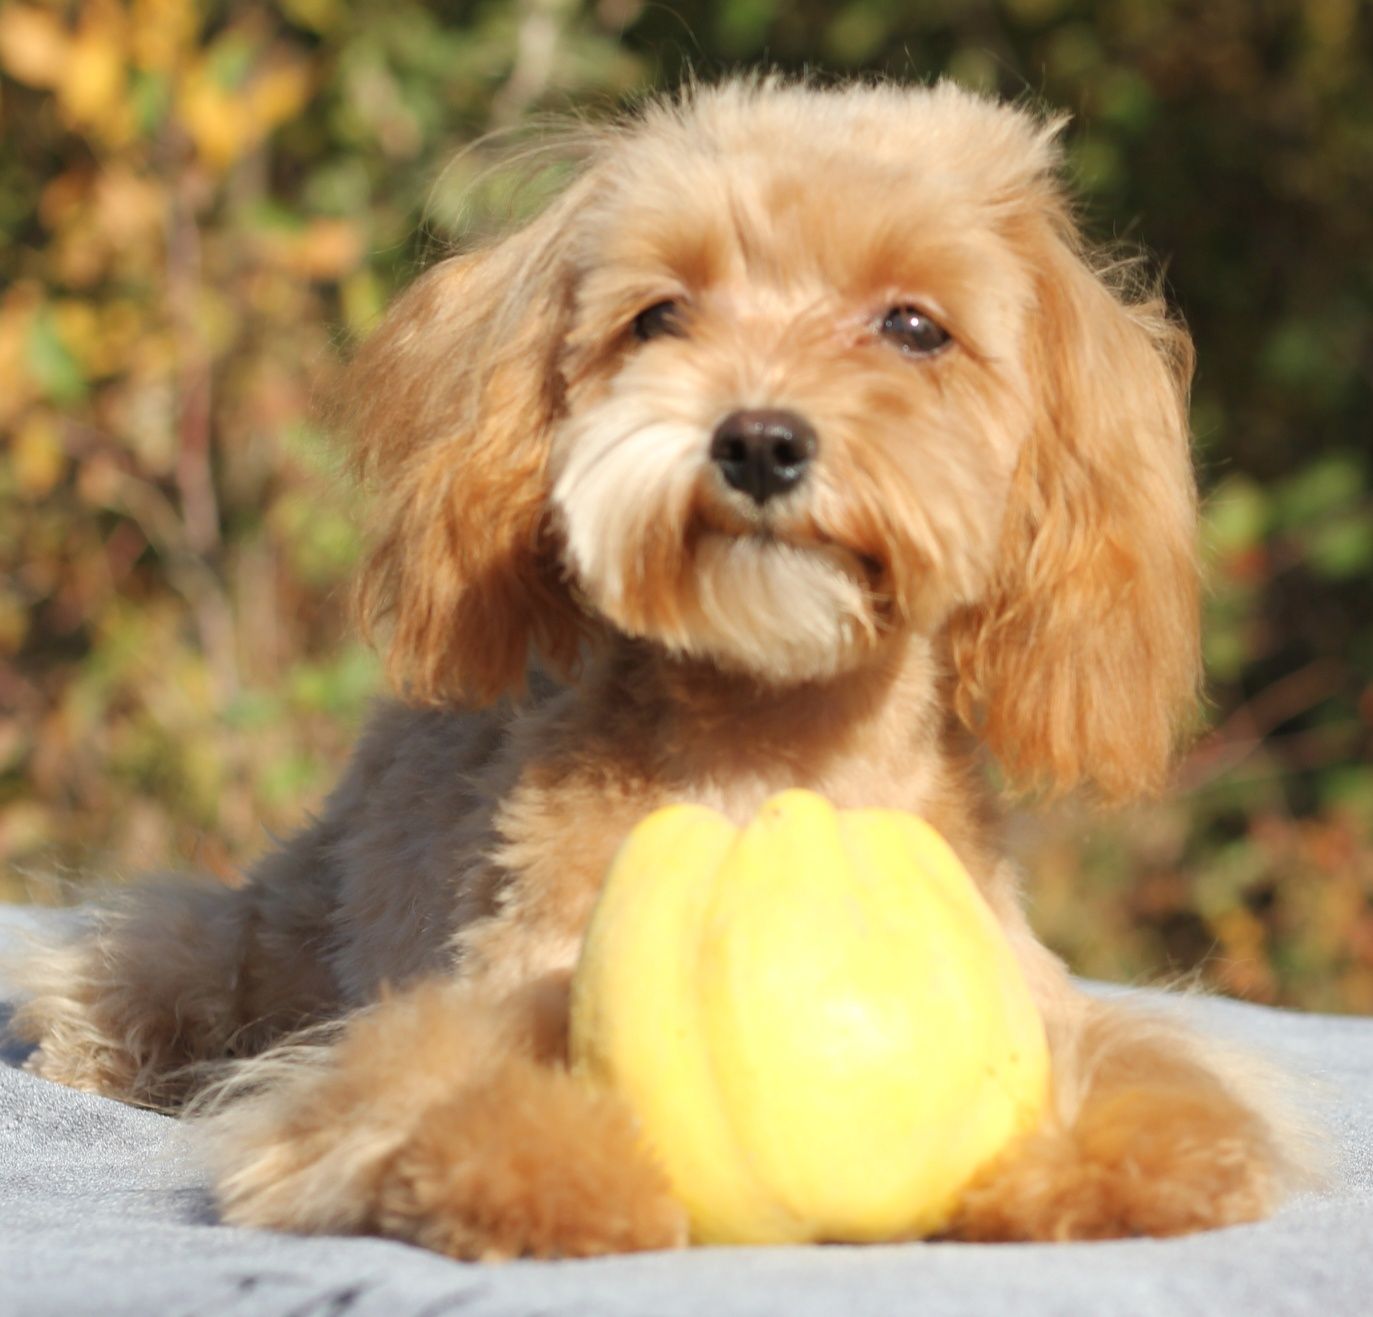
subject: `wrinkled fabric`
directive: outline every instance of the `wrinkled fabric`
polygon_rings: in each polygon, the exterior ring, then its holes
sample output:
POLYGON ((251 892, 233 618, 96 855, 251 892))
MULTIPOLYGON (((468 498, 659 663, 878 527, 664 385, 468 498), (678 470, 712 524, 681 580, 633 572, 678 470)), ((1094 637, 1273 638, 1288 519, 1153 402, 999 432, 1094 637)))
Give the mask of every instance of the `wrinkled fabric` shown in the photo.
MULTIPOLYGON (((301 1238, 220 1226, 204 1174, 174 1120, 54 1085, 21 1070, 22 1051, 11 1044, 0 1052, 0 1312, 10 1317, 38 1314, 242 1314, 254 1317, 413 1317, 590 1314, 596 1317, 877 1317, 1012 1313, 1017 1317, 1221 1314, 1363 1314, 1369 1311, 1373 1274, 1373 1021, 1269 1010, 1217 1000, 1190 999, 1171 1005, 1217 1042, 1247 1049, 1285 1067, 1326 1126, 1330 1167, 1324 1187, 1300 1195, 1269 1222, 1179 1239, 1048 1246, 917 1244, 866 1247, 722 1248, 555 1263, 460 1264, 404 1245, 367 1238, 301 1238)), ((0 906, 0 947, 14 944, 25 924, 55 916, 0 906)), ((1159 994, 1142 993, 1152 1007, 1164 1000, 1159 994)))

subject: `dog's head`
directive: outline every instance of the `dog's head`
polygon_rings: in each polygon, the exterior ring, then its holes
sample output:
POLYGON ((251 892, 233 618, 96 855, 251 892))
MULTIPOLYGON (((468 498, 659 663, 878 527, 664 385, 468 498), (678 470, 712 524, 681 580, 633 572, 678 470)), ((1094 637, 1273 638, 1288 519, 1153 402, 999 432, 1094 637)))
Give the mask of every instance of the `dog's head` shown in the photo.
POLYGON ((814 89, 763 83, 699 90, 598 135, 581 176, 529 226, 500 243, 440 264, 417 282, 359 354, 349 405, 365 468, 382 492, 382 537, 362 583, 364 615, 392 618, 391 673, 412 699, 488 700, 522 680, 532 647, 555 665, 570 665, 584 639, 612 630, 773 683, 825 680, 861 666, 911 630, 934 637, 950 662, 957 709, 1021 782, 1064 788, 1091 779, 1110 797, 1155 786, 1196 685, 1195 503, 1186 432, 1187 339, 1153 299, 1123 297, 1085 261, 1058 182, 1054 124, 951 87, 814 89))

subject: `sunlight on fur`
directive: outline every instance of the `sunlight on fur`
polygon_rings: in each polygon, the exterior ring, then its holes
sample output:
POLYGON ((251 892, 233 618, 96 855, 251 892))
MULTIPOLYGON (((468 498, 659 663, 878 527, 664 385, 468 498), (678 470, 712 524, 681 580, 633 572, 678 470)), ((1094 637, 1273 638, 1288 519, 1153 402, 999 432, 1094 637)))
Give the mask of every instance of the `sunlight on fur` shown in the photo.
POLYGON ((807 786, 841 807, 895 807, 922 815, 948 839, 1000 918, 1048 1024, 1056 1087, 1053 1119, 980 1176, 954 1227, 965 1239, 1046 1240, 1165 1235, 1252 1220, 1269 1212, 1310 1159, 1277 1100, 1239 1063, 1119 1002, 1089 1002, 1030 931, 985 771, 994 758, 1013 791, 1050 794, 1082 787, 1107 803, 1159 790, 1196 698, 1199 662, 1195 492, 1186 426, 1191 343, 1136 265, 1106 265, 1082 245, 1060 179, 1059 122, 946 85, 820 87, 763 77, 694 88, 578 137, 579 173, 539 216, 503 238, 439 263, 415 282, 358 351, 338 414, 373 502, 372 550, 357 591, 361 623, 383 648, 398 700, 381 706, 324 810, 232 890, 204 880, 150 883, 20 969, 29 994, 15 1021, 39 1074, 139 1103, 178 1104, 236 1060, 202 1121, 226 1220, 304 1232, 375 1232, 465 1258, 580 1255, 682 1245, 684 1220, 618 1098, 584 1090, 565 1068, 567 984, 603 872, 633 824, 669 801, 700 801, 742 819, 778 790, 807 786))

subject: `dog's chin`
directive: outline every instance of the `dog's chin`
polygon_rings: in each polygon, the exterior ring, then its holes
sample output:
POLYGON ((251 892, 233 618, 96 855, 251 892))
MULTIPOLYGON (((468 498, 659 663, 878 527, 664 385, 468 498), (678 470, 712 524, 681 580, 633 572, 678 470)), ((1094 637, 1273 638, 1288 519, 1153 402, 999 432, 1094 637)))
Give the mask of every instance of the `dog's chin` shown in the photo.
POLYGON ((791 685, 832 678, 861 664, 878 642, 879 624, 868 573, 861 559, 835 546, 798 545, 764 534, 730 534, 707 530, 697 536, 691 548, 691 566, 678 587, 679 595, 659 622, 626 626, 613 607, 605 610, 621 629, 656 642, 678 656, 707 661, 721 670, 751 676, 770 685, 791 685))

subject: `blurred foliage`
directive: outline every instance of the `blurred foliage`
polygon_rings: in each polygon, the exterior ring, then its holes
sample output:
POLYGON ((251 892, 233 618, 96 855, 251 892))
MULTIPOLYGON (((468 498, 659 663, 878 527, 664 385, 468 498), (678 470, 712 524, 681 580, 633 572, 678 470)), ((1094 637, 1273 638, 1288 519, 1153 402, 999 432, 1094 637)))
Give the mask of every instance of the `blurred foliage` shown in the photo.
POLYGON ((515 204, 480 137, 549 110, 605 111, 643 91, 743 65, 955 79, 1070 109, 1069 153, 1088 228, 1099 238, 1147 238, 1199 343, 1194 419, 1208 501, 1210 727, 1182 769, 1176 798, 1109 821, 1066 810, 1020 823, 1041 929, 1083 971, 1120 979, 1201 966, 1208 982, 1254 999, 1373 1011, 1373 276, 1373 9, 1361 0, 756 0, 646 5, 640 0, 526 0, 422 5, 405 1, 3 0, 0 20, 0 896, 42 895, 41 874, 109 875, 190 862, 229 875, 318 800, 338 770, 376 680, 374 659, 349 636, 342 594, 358 550, 357 515, 314 418, 333 386, 340 349, 438 247, 515 204))

